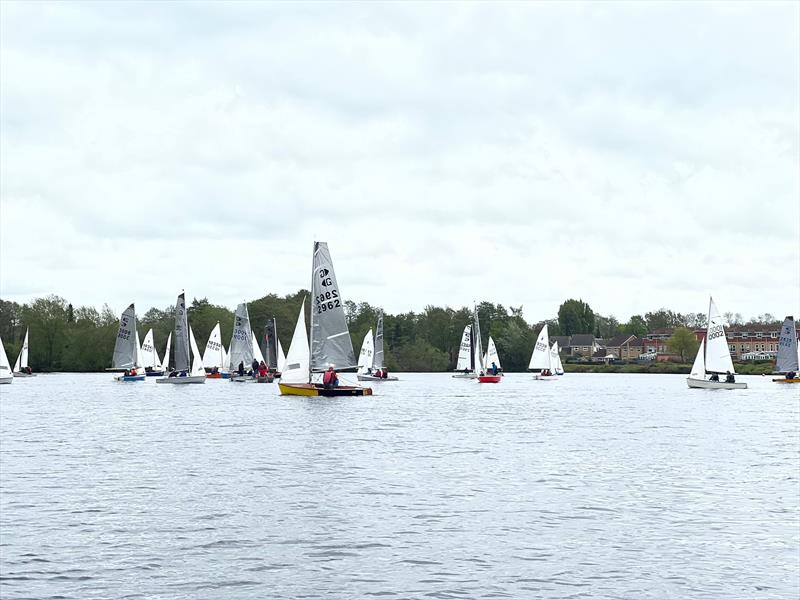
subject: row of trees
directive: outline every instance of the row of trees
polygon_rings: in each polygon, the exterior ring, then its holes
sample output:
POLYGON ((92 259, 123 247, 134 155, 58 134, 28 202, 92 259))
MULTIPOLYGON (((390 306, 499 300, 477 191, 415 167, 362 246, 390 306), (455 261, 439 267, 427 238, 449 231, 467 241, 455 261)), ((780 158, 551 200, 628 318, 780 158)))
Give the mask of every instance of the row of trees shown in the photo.
MULTIPOLYGON (((12 363, 19 351, 26 327, 30 328, 30 364, 35 371, 101 371, 109 366, 120 317, 106 305, 99 311, 92 307, 75 307, 62 298, 52 295, 24 304, 0 300, 0 335, 12 363)), ((504 368, 508 371, 526 370, 537 332, 546 322, 551 335, 570 335, 593 332, 597 337, 609 338, 622 333, 642 335, 650 330, 668 327, 698 328, 705 325, 705 316, 700 314, 683 315, 664 309, 634 316, 626 323, 595 314, 587 303, 581 300, 568 299, 559 307, 557 319, 529 323, 522 317, 522 308, 484 302, 477 306, 482 328, 484 349, 490 334, 494 339, 504 368)), ((412 371, 445 371, 454 369, 463 328, 472 318, 472 309, 427 306, 421 313, 385 314, 384 324, 387 367, 391 370, 412 371)), ((278 334, 284 348, 288 350, 300 306, 309 293, 304 289, 282 297, 272 294, 248 303, 251 323, 259 334, 269 318, 276 317, 278 324, 278 334)), ((219 321, 223 339, 229 341, 232 331, 233 311, 226 307, 215 305, 204 299, 193 299, 189 306, 189 321, 202 352, 211 329, 219 321)), ((173 305, 162 309, 154 308, 137 314, 140 339, 152 327, 158 352, 163 353, 167 336, 174 326, 173 305)), ((369 304, 346 301, 345 308, 356 353, 367 331, 375 326, 379 309, 369 304)), ((692 343, 681 333, 682 344, 675 353, 693 356, 692 343)), ((755 322, 774 323, 775 319, 770 315, 760 315, 755 322)), ((308 323, 310 306, 306 304, 306 317, 308 323)))

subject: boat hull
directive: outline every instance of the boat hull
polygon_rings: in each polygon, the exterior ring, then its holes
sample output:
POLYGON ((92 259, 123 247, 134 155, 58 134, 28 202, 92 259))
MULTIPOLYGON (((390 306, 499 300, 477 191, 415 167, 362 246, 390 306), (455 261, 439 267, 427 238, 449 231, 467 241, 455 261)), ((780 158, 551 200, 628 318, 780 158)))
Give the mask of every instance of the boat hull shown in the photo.
POLYGON ((12 376, 2 376, 4 377, 0 377, 0 384, 11 384, 13 381, 14 377, 12 376))
POLYGON ((372 395, 372 391, 369 387, 347 386, 340 386, 329 388, 325 388, 321 385, 308 383, 306 384, 289 384, 279 383, 279 387, 281 395, 309 396, 336 397, 343 396, 363 396, 372 395))
POLYGON ((165 375, 165 371, 161 370, 161 371, 154 370, 152 371, 147 371, 145 372, 145 376, 149 377, 153 377, 157 376, 158 377, 162 377, 165 375))
POLYGON ((197 376, 175 377, 165 377, 156 379, 156 383, 161 384, 163 383, 168 384, 204 384, 206 379, 206 375, 195 375, 197 376))
POLYGON ((479 376, 475 373, 457 373, 453 375, 452 374, 452 378, 463 379, 475 379, 479 376))
POLYGON ((534 376, 534 379, 540 381, 554 381, 558 379, 558 375, 540 375, 538 374, 534 376))
POLYGON ((14 372, 13 377, 23 378, 32 377, 36 377, 36 373, 32 373, 14 372))
POLYGON ((371 375, 358 374, 356 378, 360 381, 374 381, 378 382, 385 381, 398 381, 398 378, 393 376, 389 376, 385 378, 382 378, 371 375))
POLYGON ((697 379, 689 377, 687 380, 687 384, 689 388, 700 389, 747 389, 747 383, 741 382, 730 383, 723 381, 713 381, 702 379, 697 379))
POLYGON ((208 379, 229 379, 231 374, 227 373, 217 372, 219 373, 211 373, 206 375, 207 380, 208 379))
POLYGON ((800 378, 791 378, 789 379, 785 378, 773 378, 772 381, 778 383, 783 383, 787 384, 794 383, 800 383, 800 378))
POLYGON ((479 383, 498 383, 502 380, 500 375, 485 375, 483 376, 479 376, 478 379, 479 383))
POLYGON ((121 375, 114 378, 116 381, 125 382, 145 381, 145 376, 143 373, 142 375, 130 376, 121 375))

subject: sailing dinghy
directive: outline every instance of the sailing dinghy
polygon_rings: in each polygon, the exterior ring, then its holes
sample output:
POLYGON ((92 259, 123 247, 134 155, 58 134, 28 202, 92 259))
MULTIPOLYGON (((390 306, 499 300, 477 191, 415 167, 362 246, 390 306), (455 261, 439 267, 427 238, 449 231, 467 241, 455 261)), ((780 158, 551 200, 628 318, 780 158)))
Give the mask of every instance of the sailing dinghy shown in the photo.
POLYGON ((1 338, 0 339, 0 384, 11 384, 14 378, 11 369, 1 338))
POLYGON ((498 374, 502 376, 502 368, 495 344, 493 339, 490 335, 487 344, 487 351, 484 357, 484 364, 488 370, 491 369, 493 364, 498 368, 498 374))
POLYGON ((475 306, 473 327, 474 333, 473 338, 473 352, 475 369, 479 370, 478 383, 499 383, 502 375, 488 372, 485 362, 485 357, 482 350, 482 345, 480 327, 477 306, 475 306))
POLYGON ((724 329, 723 320, 712 298, 710 298, 709 305, 708 322, 705 339, 701 343, 690 374, 686 381, 689 388, 712 389, 747 389, 747 383, 731 381, 720 381, 718 376, 728 374, 732 377, 735 373, 724 329), (706 374, 712 374, 712 378, 706 379, 706 374))
POLYGON ((371 388, 354 385, 339 385, 327 387, 312 381, 312 374, 327 371, 331 366, 339 372, 357 369, 357 362, 353 349, 344 311, 344 303, 337 283, 327 242, 314 242, 312 269, 312 296, 310 341, 297 339, 302 320, 303 335, 305 328, 305 317, 302 309, 279 385, 281 395, 324 396, 360 396, 373 394, 371 388))
POLYGON ((551 347, 551 365, 553 365, 553 373, 558 376, 564 375, 564 370, 562 362, 560 356, 560 352, 558 342, 556 339, 551 347))
POLYGON ((361 378, 367 378, 378 379, 371 376, 374 357, 374 351, 373 330, 369 329, 364 338, 362 344, 358 359, 358 365, 357 376, 359 381, 365 380, 361 378))
POLYGON ((26 328, 26 331, 21 350, 13 369, 13 377, 34 377, 36 376, 31 370, 28 363, 29 349, 29 328, 26 328))
POLYGON ((229 361, 232 367, 230 381, 238 383, 254 382, 258 372, 252 372, 252 365, 254 357, 254 337, 250 324, 249 315, 246 303, 242 303, 237 306, 234 318, 234 323, 229 350, 229 361), (240 363, 242 365, 241 374, 239 368, 240 363))
POLYGON ((148 330, 141 347, 141 352, 146 376, 164 376, 164 368, 161 364, 161 361, 155 348, 153 332, 152 328, 148 330))
POLYGON ((452 378, 472 379, 477 378, 477 374, 475 370, 474 362, 474 354, 472 351, 472 325, 468 324, 463 330, 455 372, 452 378))
POLYGON ((285 362, 285 357, 281 348, 277 333, 277 322, 274 317, 267 322, 265 327, 264 344, 264 350, 263 352, 269 371, 274 378, 281 378, 282 362, 285 362))
MULTIPOLYGON (((372 329, 368 333, 370 344, 370 349, 372 352, 365 372, 361 371, 362 360, 361 354, 359 357, 359 365, 358 380, 363 381, 398 381, 398 377, 388 375, 384 365, 384 350, 383 317, 383 312, 381 309, 378 314, 378 319, 374 342, 372 340, 372 329)), ((368 342, 366 336, 364 342, 368 342)), ((362 353, 365 351, 362 345, 362 353)))
POLYGON ((116 376, 114 380, 124 382, 145 381, 145 375, 141 347, 139 343, 134 304, 132 303, 121 315, 115 346, 112 358, 112 365, 111 370, 125 372, 121 375, 116 376))
POLYGON ((773 381, 777 383, 800 383, 800 376, 797 375, 800 370, 800 347, 798 346, 797 333, 795 323, 793 316, 787 316, 781 328, 779 339, 778 350, 776 358, 776 373, 781 373, 786 376, 783 378, 774 378, 773 381))
MULTIPOLYGON (((170 372, 169 376, 156 379, 156 383, 163 384, 204 384, 206 379, 201 356, 192 331, 188 324, 185 302, 185 294, 182 292, 177 299, 175 311, 175 321, 174 332, 175 336, 174 361, 174 370, 170 372)), ((168 354, 164 362, 168 362, 168 354)))
POLYGON ((221 333, 220 324, 218 321, 210 333, 208 341, 204 350, 202 359, 204 368, 206 370, 208 379, 219 379, 228 378, 229 374, 224 371, 225 365, 226 352, 221 340, 221 333))
POLYGON ((539 371, 533 378, 537 380, 548 381, 556 380, 557 376, 553 374, 554 365, 552 363, 552 357, 549 342, 548 325, 545 323, 536 341, 528 369, 530 371, 539 371))

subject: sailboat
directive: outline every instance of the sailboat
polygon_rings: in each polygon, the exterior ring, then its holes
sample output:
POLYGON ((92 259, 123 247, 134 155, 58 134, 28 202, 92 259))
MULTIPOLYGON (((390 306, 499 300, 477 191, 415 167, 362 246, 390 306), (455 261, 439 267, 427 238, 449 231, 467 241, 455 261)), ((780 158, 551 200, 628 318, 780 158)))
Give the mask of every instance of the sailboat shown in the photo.
MULTIPOLYGON (((368 333, 370 340, 370 348, 372 351, 370 364, 366 365, 366 370, 362 372, 361 369, 362 362, 360 354, 359 359, 359 369, 358 380, 363 381, 398 381, 397 377, 389 375, 386 370, 384 364, 384 339, 383 312, 381 309, 378 314, 377 326, 373 343, 372 339, 372 329, 368 333)), ((362 345, 362 353, 365 348, 362 345)), ((365 344, 367 340, 365 337, 365 344)))
POLYGON ((690 388, 713 389, 746 389, 748 384, 718 380, 718 375, 729 373, 732 377, 735 373, 724 329, 723 320, 712 298, 710 298, 709 305, 708 322, 705 339, 701 341, 690 375, 687 379, 687 384, 690 388), (711 373, 713 379, 705 379, 706 373, 711 373))
POLYGON ((548 325, 545 323, 536 341, 529 365, 528 370, 533 371, 540 371, 533 377, 537 380, 549 381, 557 379, 557 376, 552 374, 554 367, 552 363, 552 359, 549 342, 548 325))
POLYGON ((490 335, 487 344, 487 351, 484 357, 484 364, 488 370, 493 364, 497 367, 499 375, 503 375, 501 374, 502 368, 497 351, 493 338, 490 335))
POLYGON ((270 372, 273 376, 278 378, 281 376, 282 360, 285 362, 285 358, 277 335, 277 323, 274 317, 267 322, 265 327, 264 344, 264 348, 263 353, 265 357, 266 363, 270 372))
POLYGON ((248 309, 246 303, 241 303, 237 307, 234 317, 234 323, 229 350, 229 362, 232 368, 230 380, 237 383, 255 381, 256 373, 251 373, 254 356, 254 349, 257 345, 254 340, 254 336, 250 324, 248 309), (239 368, 240 363, 242 367, 241 374, 239 368))
POLYGON ((474 360, 474 354, 472 350, 472 325, 468 324, 463 330, 455 372, 452 378, 476 379, 478 375, 475 369, 474 360))
POLYGON ((161 365, 161 361, 155 348, 153 332, 152 327, 146 334, 141 346, 141 352, 146 376, 163 376, 165 368, 161 365))
POLYGON ((357 364, 344 312, 344 302, 339 290, 327 243, 314 242, 312 273, 312 297, 310 337, 309 342, 297 338, 302 320, 303 334, 305 329, 304 314, 302 309, 279 385, 281 395, 326 396, 353 396, 372 395, 372 389, 359 386, 341 385, 328 387, 312 381, 312 373, 321 373, 332 367, 340 372, 357 369, 357 364))
POLYGON ((369 329, 364 338, 362 344, 358 359, 358 365, 357 376, 359 381, 365 380, 361 378, 378 379, 371 375, 374 357, 374 351, 373 330, 369 329))
POLYGON ((560 352, 559 348, 558 341, 554 341, 550 351, 551 355, 551 364, 553 367, 553 373, 558 376, 564 375, 564 370, 562 362, 560 356, 560 352))
POLYGON ((781 373, 785 374, 785 378, 774 378, 773 381, 779 383, 800 383, 800 377, 798 377, 798 371, 800 371, 800 348, 798 344, 796 327, 793 316, 787 316, 781 328, 776 359, 776 373, 781 373))
POLYGON ((479 383, 499 383, 501 380, 501 375, 487 372, 487 366, 485 363, 485 357, 482 350, 482 345, 479 318, 477 307, 475 305, 473 328, 474 333, 473 338, 473 352, 475 369, 479 371, 478 380, 479 383))
MULTIPOLYGON (((206 377, 200 353, 192 330, 188 323, 185 301, 185 294, 181 292, 176 301, 174 335, 175 333, 174 369, 169 376, 158 378, 155 383, 174 384, 205 384, 206 377)), ((164 362, 168 362, 168 354, 164 362)))
POLYGON ((26 331, 21 350, 13 369, 13 377, 32 377, 36 376, 31 370, 28 364, 29 348, 29 328, 26 328, 26 331))
POLYGON ((124 374, 114 377, 118 381, 129 382, 145 380, 145 375, 141 350, 139 343, 134 304, 132 303, 121 315, 119 326, 112 358, 112 365, 111 370, 119 371, 124 370, 124 374))
POLYGON ((221 333, 220 324, 218 321, 210 333, 208 341, 204 350, 202 359, 203 365, 209 379, 219 379, 228 378, 229 374, 225 370, 225 365, 226 353, 221 341, 221 333))
POLYGON ((0 339, 0 384, 11 384, 13 381, 13 376, 8 358, 7 357, 1 337, 0 339))

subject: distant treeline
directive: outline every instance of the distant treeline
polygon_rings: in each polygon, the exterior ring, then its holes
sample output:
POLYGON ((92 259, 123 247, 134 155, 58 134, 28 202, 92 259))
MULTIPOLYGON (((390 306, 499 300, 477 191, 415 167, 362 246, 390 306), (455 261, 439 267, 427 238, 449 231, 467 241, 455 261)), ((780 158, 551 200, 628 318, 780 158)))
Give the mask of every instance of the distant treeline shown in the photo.
MULTIPOLYGON (((75 307, 63 298, 51 295, 25 304, 0 300, 0 335, 12 365, 18 355, 26 327, 30 328, 30 364, 34 371, 99 371, 109 368, 120 316, 106 305, 99 311, 93 307, 75 307)), ((605 339, 623 333, 641 336, 654 329, 683 326, 693 328, 706 326, 703 313, 681 314, 664 309, 633 316, 627 323, 620 323, 613 317, 597 316, 583 300, 569 299, 560 305, 557 318, 529 323, 522 317, 522 307, 508 307, 488 302, 478 304, 484 349, 489 335, 493 336, 504 370, 521 372, 527 368, 537 333, 545 322, 549 324, 550 336, 590 333, 605 339)), ((386 362, 389 369, 395 371, 446 371, 454 368, 463 327, 472 320, 472 309, 428 306, 421 313, 386 314, 384 318, 386 362)), ((279 339, 287 353, 301 302, 310 295, 306 289, 282 297, 272 294, 248 303, 251 323, 257 335, 261 335, 268 318, 277 318, 279 339)), ((188 318, 202 352, 212 327, 219 321, 226 347, 230 340, 233 322, 233 311, 203 299, 193 299, 189 307, 188 318)), ((159 355, 163 354, 167 337, 174 325, 174 307, 170 305, 161 309, 151 308, 145 312, 136 307, 140 340, 152 327, 159 355)), ((376 325, 378 307, 349 301, 345 305, 354 349, 357 355, 366 331, 376 325)), ((764 314, 750 321, 772 323, 776 321, 772 315, 764 314)), ((740 315, 727 313, 726 317, 730 323, 743 323, 740 315)))

